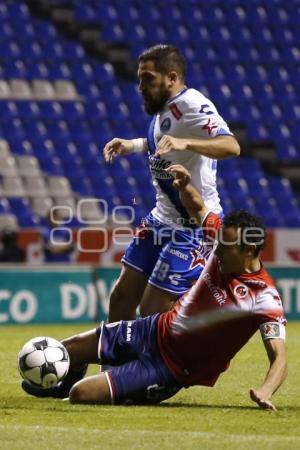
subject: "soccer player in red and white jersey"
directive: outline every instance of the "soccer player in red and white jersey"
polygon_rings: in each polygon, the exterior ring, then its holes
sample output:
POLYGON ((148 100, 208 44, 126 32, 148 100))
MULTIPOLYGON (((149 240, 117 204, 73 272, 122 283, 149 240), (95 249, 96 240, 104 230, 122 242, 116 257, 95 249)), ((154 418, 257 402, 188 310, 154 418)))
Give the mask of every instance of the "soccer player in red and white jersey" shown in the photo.
POLYGON ((265 231, 260 219, 244 211, 237 211, 227 215, 222 222, 218 216, 207 209, 201 197, 189 182, 189 173, 181 166, 172 166, 169 171, 175 173, 178 179, 174 183, 181 192, 182 199, 190 215, 197 218, 198 223, 202 225, 206 237, 212 243, 217 236, 218 245, 211 255, 201 276, 197 283, 177 304, 170 314, 161 316, 158 321, 158 341, 164 360, 180 382, 187 386, 192 384, 213 385, 221 372, 227 368, 231 359, 259 328, 272 364, 277 352, 280 356, 272 366, 261 391, 250 391, 253 398, 269 399, 272 394, 279 386, 285 374, 284 340, 285 336, 285 320, 281 300, 272 279, 261 263, 259 255, 265 243, 265 231))
POLYGON ((259 256, 265 242, 265 231, 260 219, 244 211, 233 212, 225 216, 222 225, 219 217, 207 209, 200 194, 190 183, 190 174, 181 166, 171 166, 167 170, 175 176, 174 186, 180 191, 182 200, 190 215, 196 218, 206 237, 207 245, 215 245, 216 235, 218 242, 198 280, 191 290, 180 299, 171 311, 132 321, 124 321, 103 325, 98 328, 62 341, 70 353, 71 369, 63 385, 47 390, 34 388, 23 382, 23 389, 31 395, 61 397, 69 395, 71 403, 107 404, 112 403, 157 403, 172 396, 180 389, 195 385, 213 386, 219 377, 228 367, 232 358, 247 342, 256 331, 260 331, 270 364, 264 380, 258 389, 250 389, 250 398, 262 408, 276 410, 271 400, 272 395, 281 385, 287 375, 287 366, 285 350, 285 319, 281 300, 273 281, 262 265, 259 256), (85 378, 74 384, 85 368, 84 364, 99 362, 113 366, 109 371, 85 378))

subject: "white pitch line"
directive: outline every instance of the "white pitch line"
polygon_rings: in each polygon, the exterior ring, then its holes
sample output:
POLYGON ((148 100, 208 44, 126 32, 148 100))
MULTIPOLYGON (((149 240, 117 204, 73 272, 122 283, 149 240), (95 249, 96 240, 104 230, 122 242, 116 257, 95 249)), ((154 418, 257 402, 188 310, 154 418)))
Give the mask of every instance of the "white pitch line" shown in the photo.
MULTIPOLYGON (((188 431, 183 430, 179 431, 175 431, 135 430, 130 430, 126 429, 122 430, 105 430, 100 429, 76 428, 76 432, 102 434, 116 434, 117 431, 118 435, 123 434, 129 434, 133 433, 136 435, 164 436, 170 434, 175 437, 178 436, 200 437, 213 438, 220 437, 225 439, 251 441, 260 439, 273 442, 284 441, 300 441, 300 435, 287 436, 277 435, 259 435, 247 434, 245 435, 216 432, 188 431)), ((62 427, 38 425, 4 425, 0 424, 0 429, 29 429, 39 431, 49 430, 63 433, 72 431, 75 428, 69 427, 62 427)))

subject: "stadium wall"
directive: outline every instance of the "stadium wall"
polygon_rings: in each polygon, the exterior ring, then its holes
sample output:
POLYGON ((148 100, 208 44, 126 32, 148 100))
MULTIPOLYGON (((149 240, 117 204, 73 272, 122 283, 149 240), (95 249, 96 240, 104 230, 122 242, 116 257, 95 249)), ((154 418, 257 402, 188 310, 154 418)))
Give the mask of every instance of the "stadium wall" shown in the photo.
MULTIPOLYGON (((25 265, 1 266, 0 271, 0 325, 9 324, 46 323, 81 323, 98 322, 106 319, 108 308, 108 302, 109 294, 120 272, 120 266, 105 268, 96 266, 84 265, 69 266, 61 265, 23 267, 25 265)), ((287 319, 300 320, 300 266, 274 265, 268 268, 276 281, 283 298, 287 319)))

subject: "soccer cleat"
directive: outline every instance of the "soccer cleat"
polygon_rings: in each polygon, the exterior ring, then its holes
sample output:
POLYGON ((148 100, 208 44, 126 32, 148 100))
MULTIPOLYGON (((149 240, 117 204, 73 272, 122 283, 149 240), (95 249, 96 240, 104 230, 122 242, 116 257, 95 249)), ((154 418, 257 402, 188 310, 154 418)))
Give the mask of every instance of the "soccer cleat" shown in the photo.
POLYGON ((48 397, 57 398, 63 398, 68 396, 68 393, 70 389, 67 389, 64 387, 62 382, 60 383, 56 386, 52 388, 42 389, 44 388, 37 387, 30 384, 24 380, 21 384, 22 389, 28 394, 37 397, 44 398, 48 397))
POLYGON ((80 369, 74 370, 69 370, 68 374, 66 375, 65 379, 56 386, 52 388, 42 389, 44 388, 37 387, 30 384, 24 380, 21 384, 22 389, 28 394, 37 397, 44 398, 49 397, 62 399, 68 397, 70 390, 75 383, 83 378, 87 371, 88 365, 86 364, 80 369))

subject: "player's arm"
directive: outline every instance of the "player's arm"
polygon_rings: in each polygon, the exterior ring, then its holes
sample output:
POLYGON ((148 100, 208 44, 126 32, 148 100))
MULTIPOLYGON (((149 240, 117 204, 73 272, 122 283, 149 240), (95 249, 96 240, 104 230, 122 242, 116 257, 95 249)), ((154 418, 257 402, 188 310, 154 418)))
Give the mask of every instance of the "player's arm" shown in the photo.
POLYGON ((263 383, 259 389, 250 389, 250 396, 253 401, 257 403, 260 408, 276 410, 276 408, 271 401, 272 396, 281 385, 287 376, 287 363, 284 339, 276 338, 278 339, 269 339, 263 340, 270 364, 270 366, 263 383))
POLYGON ((239 156, 240 152, 240 147, 237 141, 233 136, 227 135, 221 135, 213 137, 209 139, 201 138, 176 138, 165 134, 158 143, 156 154, 161 156, 174 150, 180 151, 184 151, 188 150, 213 159, 223 159, 228 157, 239 156))
POLYGON ((126 155, 133 152, 142 152, 147 150, 147 138, 141 138, 133 139, 129 140, 120 138, 114 138, 106 144, 103 150, 104 157, 105 161, 110 163, 118 156, 122 155, 126 155))
POLYGON ((181 165, 177 164, 178 165, 172 165, 165 170, 170 173, 174 176, 173 187, 179 190, 181 199, 184 206, 190 216, 191 217, 196 219, 199 226, 201 226, 209 210, 206 206, 200 193, 194 188, 190 182, 191 180, 191 176, 187 169, 181 165))

